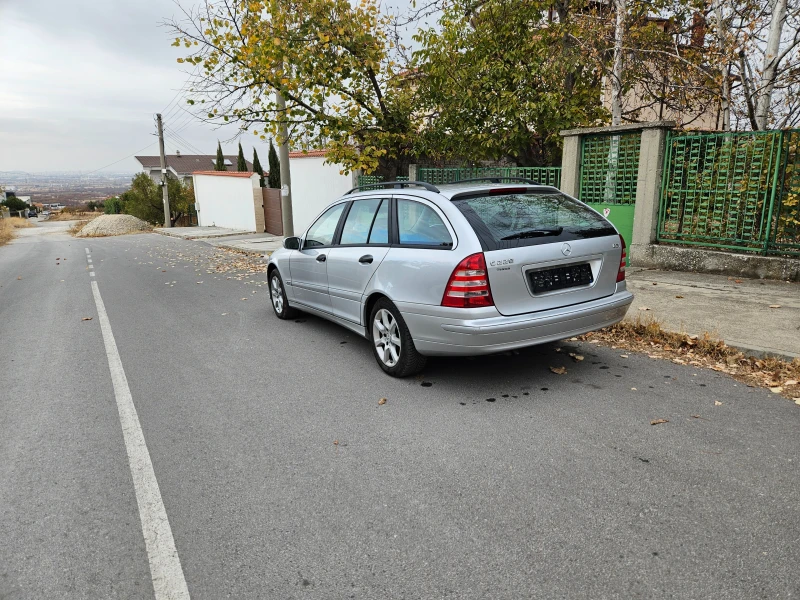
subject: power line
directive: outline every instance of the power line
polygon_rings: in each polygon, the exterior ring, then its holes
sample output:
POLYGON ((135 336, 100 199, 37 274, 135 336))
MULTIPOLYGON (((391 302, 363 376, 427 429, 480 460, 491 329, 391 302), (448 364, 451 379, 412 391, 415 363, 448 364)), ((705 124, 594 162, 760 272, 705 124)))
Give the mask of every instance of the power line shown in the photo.
POLYGON ((114 165, 136 155, 137 154, 145 150, 146 150, 158 142, 156 141, 149 143, 146 147, 136 151, 131 154, 109 164, 89 172, 81 174, 84 175, 88 175, 104 169, 114 165))
POLYGON ((168 127, 165 126, 168 135, 172 141, 184 146, 195 153, 201 155, 205 154, 196 147, 181 136, 177 134, 168 127))
POLYGON ((190 143, 185 138, 174 132, 171 128, 167 127, 168 132, 173 141, 176 141, 185 146, 199 154, 203 154, 203 151, 198 151, 197 147, 190 143))

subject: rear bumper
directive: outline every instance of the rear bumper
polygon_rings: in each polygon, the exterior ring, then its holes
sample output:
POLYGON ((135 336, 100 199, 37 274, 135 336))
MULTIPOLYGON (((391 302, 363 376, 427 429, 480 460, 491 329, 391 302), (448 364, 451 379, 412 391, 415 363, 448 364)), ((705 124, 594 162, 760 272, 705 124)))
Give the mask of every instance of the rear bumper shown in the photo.
POLYGON ((493 308, 490 312, 483 308, 480 318, 463 318, 464 309, 445 309, 414 304, 398 303, 398 307, 410 331, 417 350, 424 355, 475 355, 488 354, 551 342, 599 329, 622 321, 633 299, 633 295, 621 289, 610 297, 558 309, 508 317, 500 315, 493 308))

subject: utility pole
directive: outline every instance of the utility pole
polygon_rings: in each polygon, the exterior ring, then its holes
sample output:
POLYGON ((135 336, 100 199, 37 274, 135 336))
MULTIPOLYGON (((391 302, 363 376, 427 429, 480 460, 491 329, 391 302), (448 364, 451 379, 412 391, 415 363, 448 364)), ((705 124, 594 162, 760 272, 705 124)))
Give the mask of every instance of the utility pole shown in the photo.
POLYGON ((279 147, 278 151, 279 155, 282 189, 281 190, 281 203, 283 235, 287 237, 294 235, 292 210, 291 181, 289 158, 288 129, 285 119, 285 101, 280 91, 276 91, 276 104, 281 119, 279 127, 279 135, 278 139, 279 147))
POLYGON ((161 114, 157 114, 157 121, 159 141, 160 156, 160 160, 162 177, 161 181, 164 209, 164 215, 165 219, 164 228, 171 228, 170 208, 169 203, 167 179, 167 168, 165 155, 163 131, 162 118, 161 114))

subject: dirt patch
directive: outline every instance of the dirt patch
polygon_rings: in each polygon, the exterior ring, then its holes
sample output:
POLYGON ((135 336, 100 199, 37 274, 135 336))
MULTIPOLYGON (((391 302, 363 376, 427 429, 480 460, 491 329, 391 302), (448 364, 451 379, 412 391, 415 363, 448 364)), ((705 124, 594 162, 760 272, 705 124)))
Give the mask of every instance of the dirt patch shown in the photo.
POLYGON ((35 227, 35 225, 29 222, 28 219, 16 217, 11 217, 13 218, 0 219, 0 246, 5 245, 13 239, 15 229, 35 227))
POLYGON ((76 233, 76 237, 97 237, 114 236, 152 231, 153 227, 148 223, 130 215, 101 215, 86 224, 76 233))
POLYGON ((71 211, 52 212, 47 219, 49 221, 54 221, 91 220, 101 215, 103 213, 93 212, 71 211))
POLYGON ((636 320, 622 322, 605 329, 580 336, 578 339, 592 343, 599 343, 613 347, 643 353, 650 357, 670 360, 674 363, 708 368, 728 374, 748 385, 768 388, 775 393, 796 401, 800 405, 800 358, 790 362, 775 358, 759 358, 748 356, 706 333, 700 336, 665 331, 655 319, 637 317, 636 320))

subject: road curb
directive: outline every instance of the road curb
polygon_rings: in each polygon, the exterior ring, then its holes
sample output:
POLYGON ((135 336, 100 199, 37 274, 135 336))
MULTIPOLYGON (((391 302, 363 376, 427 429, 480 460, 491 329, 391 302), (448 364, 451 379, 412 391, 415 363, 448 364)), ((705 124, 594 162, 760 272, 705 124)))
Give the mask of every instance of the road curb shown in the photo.
POLYGON ((245 234, 248 232, 239 232, 215 234, 186 236, 174 234, 162 229, 154 229, 153 232, 162 235, 179 239, 194 240, 198 240, 227 237, 240 236, 245 234))

